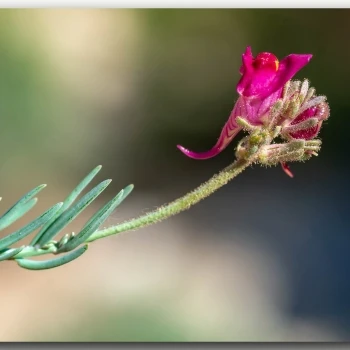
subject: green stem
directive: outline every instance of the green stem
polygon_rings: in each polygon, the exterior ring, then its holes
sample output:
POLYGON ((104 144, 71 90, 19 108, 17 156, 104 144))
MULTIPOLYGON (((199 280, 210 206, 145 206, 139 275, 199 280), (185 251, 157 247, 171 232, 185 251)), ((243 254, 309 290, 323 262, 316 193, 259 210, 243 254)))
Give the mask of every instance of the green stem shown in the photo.
MULTIPOLYGON (((229 182, 239 174, 253 162, 253 157, 249 159, 241 159, 237 160, 232 164, 192 191, 170 203, 137 218, 126 221, 118 225, 110 227, 106 229, 98 231, 88 238, 87 243, 112 235, 136 229, 154 224, 179 213, 189 208, 203 199, 204 199, 229 182)), ((39 249, 29 246, 24 248, 21 252, 11 258, 12 259, 24 258, 56 253, 57 249, 54 245, 45 249, 39 249)))
POLYGON ((55 253, 57 249, 53 246, 47 249, 38 249, 34 247, 30 246, 27 246, 19 253, 12 258, 11 259, 23 258, 30 257, 39 256, 48 254, 55 253))
POLYGON ((126 221, 118 225, 110 227, 106 229, 98 231, 91 235, 86 242, 90 242, 112 235, 127 231, 133 230, 153 224, 161 221, 190 208, 192 206, 210 195, 233 179, 252 163, 252 159, 239 159, 206 182, 201 185, 194 190, 168 204, 148 213, 137 218, 126 221))

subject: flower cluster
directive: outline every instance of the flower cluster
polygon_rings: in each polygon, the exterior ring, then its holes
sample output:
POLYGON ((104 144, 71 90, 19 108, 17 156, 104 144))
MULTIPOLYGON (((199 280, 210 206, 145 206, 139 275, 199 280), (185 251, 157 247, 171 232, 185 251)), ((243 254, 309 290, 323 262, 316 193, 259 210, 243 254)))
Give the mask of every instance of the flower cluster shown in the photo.
POLYGON ((249 46, 242 56, 242 65, 240 69, 241 78, 236 86, 239 97, 214 147, 208 151, 200 153, 193 152, 181 146, 177 146, 186 156, 196 159, 207 159, 215 156, 224 150, 238 133, 242 130, 248 131, 256 140, 258 134, 262 137, 258 151, 256 145, 252 148, 252 139, 245 139, 239 145, 236 153, 238 157, 247 153, 243 152, 249 148, 249 155, 256 150, 256 161, 269 165, 280 163, 288 175, 292 176, 286 161, 298 161, 308 159, 320 149, 321 142, 315 139, 319 132, 323 122, 329 117, 329 107, 324 96, 315 96, 315 88, 310 88, 307 79, 303 83, 291 80, 297 72, 305 66, 312 58, 312 54, 290 54, 280 61, 271 53, 264 52, 259 54, 254 58, 249 46), (287 142, 280 144, 271 144, 274 139, 279 136, 287 142))

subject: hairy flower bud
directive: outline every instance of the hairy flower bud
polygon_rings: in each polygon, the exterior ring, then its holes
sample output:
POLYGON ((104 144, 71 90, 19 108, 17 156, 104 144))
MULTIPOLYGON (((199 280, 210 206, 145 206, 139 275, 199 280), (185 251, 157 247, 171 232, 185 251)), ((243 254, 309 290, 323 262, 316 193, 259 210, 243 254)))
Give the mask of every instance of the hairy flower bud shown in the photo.
POLYGON ((307 109, 298 115, 292 120, 290 124, 286 126, 282 129, 282 133, 286 135, 288 138, 297 139, 301 139, 310 140, 316 137, 320 131, 323 121, 329 117, 330 113, 329 107, 326 102, 321 102, 314 106, 307 109))

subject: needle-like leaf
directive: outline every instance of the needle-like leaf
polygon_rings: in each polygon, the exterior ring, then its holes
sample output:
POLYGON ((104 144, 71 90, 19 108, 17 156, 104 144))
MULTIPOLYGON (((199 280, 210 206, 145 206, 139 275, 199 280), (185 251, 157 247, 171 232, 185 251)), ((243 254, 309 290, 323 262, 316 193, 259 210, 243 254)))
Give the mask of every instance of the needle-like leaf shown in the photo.
POLYGON ((54 215, 57 210, 61 207, 63 203, 62 202, 56 204, 38 217, 22 228, 16 231, 1 239, 0 240, 0 250, 7 248, 13 244, 17 242, 27 236, 32 232, 41 226, 49 219, 54 215))
POLYGON ((20 252, 26 247, 24 246, 17 248, 11 248, 4 251, 5 252, 0 253, 0 261, 3 261, 11 258, 20 252))
POLYGON ((5 227, 3 226, 3 228, 7 227, 19 219, 32 209, 34 207, 38 200, 37 198, 33 198, 31 199, 25 203, 17 207, 15 211, 9 216, 4 218, 3 224, 5 227))
POLYGON ((81 198, 75 205, 71 207, 60 215, 47 229, 36 241, 36 245, 42 246, 48 242, 73 220, 99 195, 104 191, 111 181, 112 180, 105 180, 95 187, 81 198))
POLYGON ((87 244, 77 249, 62 256, 53 259, 42 261, 38 261, 27 259, 16 259, 16 261, 20 267, 31 270, 41 270, 55 268, 68 263, 76 259, 82 255, 88 249, 88 245, 87 244))
POLYGON ((78 246, 83 243, 88 239, 90 235, 94 233, 100 226, 122 202, 130 193, 134 186, 130 185, 124 189, 120 191, 117 195, 98 211, 92 217, 85 225, 81 231, 64 245, 58 249, 58 252, 70 251, 74 249, 78 246))
POLYGON ((37 244, 40 238, 48 229, 57 218, 67 209, 71 206, 71 205, 77 198, 80 194, 100 171, 102 167, 103 166, 99 165, 92 170, 79 184, 67 197, 64 201, 62 206, 58 212, 46 223, 34 238, 30 244, 34 246, 35 245, 37 244))
POLYGON ((46 184, 42 184, 27 193, 23 196, 10 208, 4 213, 0 219, 0 230, 2 230, 10 225, 19 218, 27 212, 37 203, 29 200, 36 195, 38 193, 44 188, 46 187, 46 184), (26 203, 29 201, 30 204, 26 203))

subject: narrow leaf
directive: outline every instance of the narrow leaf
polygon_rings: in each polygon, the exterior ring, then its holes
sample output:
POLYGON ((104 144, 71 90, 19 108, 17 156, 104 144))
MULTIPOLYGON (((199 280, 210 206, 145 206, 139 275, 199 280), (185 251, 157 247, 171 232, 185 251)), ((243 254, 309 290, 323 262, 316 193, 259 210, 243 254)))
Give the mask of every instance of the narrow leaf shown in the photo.
POLYGON ((124 191, 122 201, 131 193, 134 188, 134 185, 132 184, 129 185, 124 188, 124 191))
POLYGON ((24 246, 17 248, 12 248, 8 249, 1 253, 0 254, 0 261, 3 261, 11 258, 16 255, 20 252, 26 247, 24 246))
POLYGON ((133 185, 129 185, 124 189, 120 191, 117 195, 98 211, 92 217, 85 225, 81 231, 72 239, 70 241, 57 250, 59 251, 57 252, 70 251, 74 249, 78 246, 86 241, 100 226, 111 214, 121 203, 128 195, 133 189, 133 185))
POLYGON ((27 202, 44 188, 46 187, 46 184, 42 184, 27 193, 23 196, 10 208, 4 213, 0 219, 0 230, 2 230, 7 227, 16 220, 12 219, 18 217, 18 213, 17 212, 22 206, 24 204, 27 202))
POLYGON ((59 216, 43 234, 37 241, 38 245, 42 246, 49 241, 74 219, 99 195, 100 195, 109 184, 112 180, 105 180, 95 187, 89 192, 85 195, 72 207, 67 210, 59 216))
POLYGON ((34 238, 30 244, 34 246, 35 245, 36 245, 40 238, 55 220, 67 209, 68 209, 80 194, 87 186, 93 179, 101 169, 102 167, 103 166, 99 165, 88 174, 79 184, 69 195, 64 201, 62 206, 58 212, 46 223, 34 238))
POLYGON ((56 211, 60 208, 63 203, 58 203, 49 209, 37 218, 22 228, 5 237, 1 239, 0 240, 0 250, 7 248, 11 245, 17 242, 22 239, 41 226, 49 219, 53 216, 56 211))
POLYGON ((33 198, 28 201, 27 202, 16 207, 11 214, 12 215, 7 215, 1 219, 2 228, 8 227, 9 226, 20 218, 33 208, 37 202, 37 198, 33 198))
POLYGON ((88 249, 88 245, 85 245, 77 249, 62 256, 53 259, 42 261, 38 261, 27 259, 16 259, 16 261, 20 267, 31 270, 41 270, 55 268, 68 263, 76 259, 82 255, 88 249))

